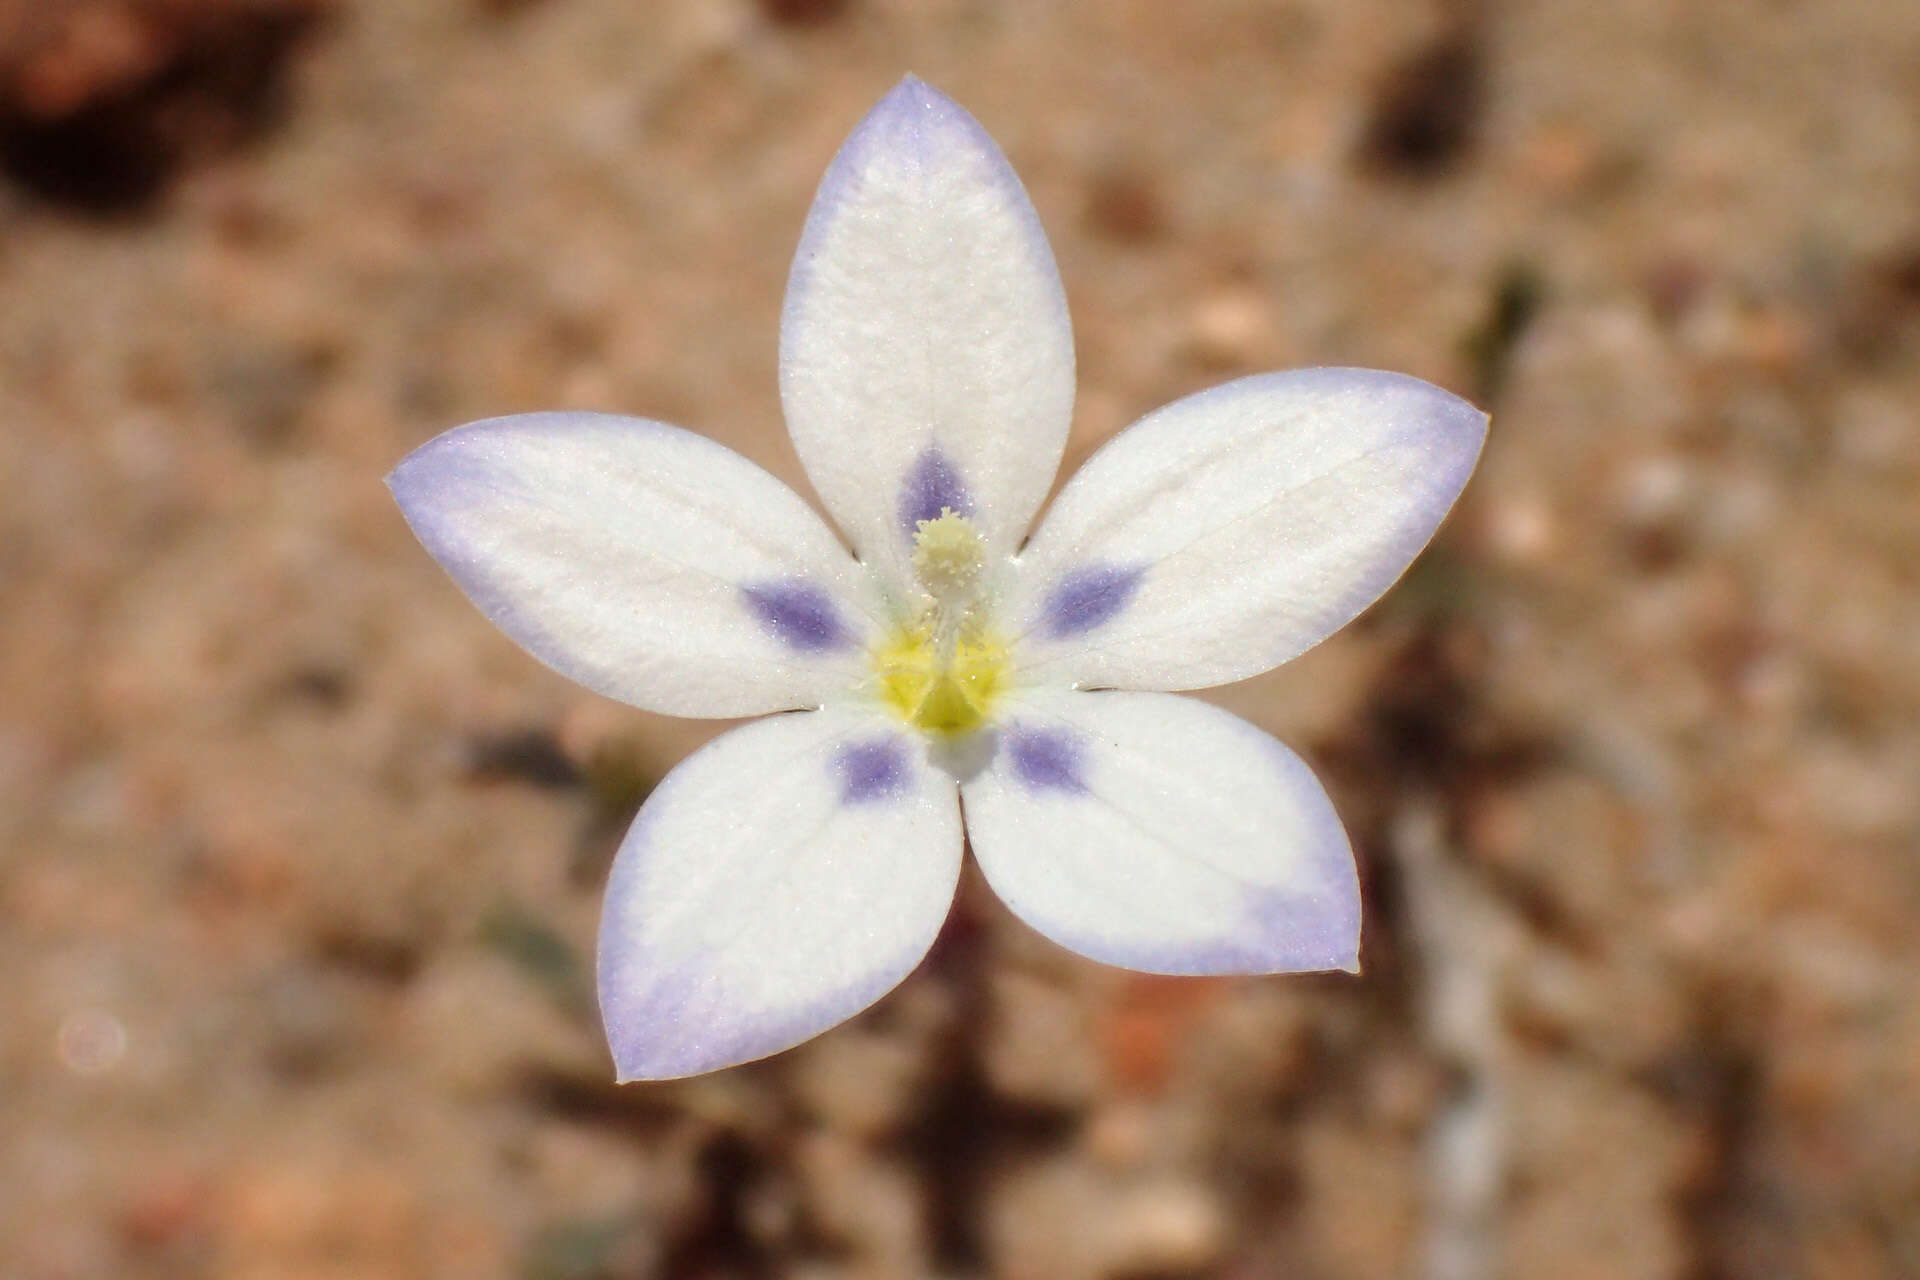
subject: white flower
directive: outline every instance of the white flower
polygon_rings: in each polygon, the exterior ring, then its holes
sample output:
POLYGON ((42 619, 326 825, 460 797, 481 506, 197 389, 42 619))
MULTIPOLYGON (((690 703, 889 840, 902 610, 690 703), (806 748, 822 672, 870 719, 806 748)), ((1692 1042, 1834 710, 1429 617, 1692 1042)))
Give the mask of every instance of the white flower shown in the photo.
POLYGON ((657 712, 705 718, 781 713, 726 733, 673 769, 641 810, 612 868, 599 943, 599 999, 621 1079, 677 1077, 750 1060, 799 1043, 867 1007, 916 967, 949 909, 965 841, 1011 910, 1047 936, 1095 960, 1173 975, 1355 969, 1361 911, 1353 855, 1329 800, 1300 758, 1265 733, 1213 706, 1167 694, 1251 677, 1310 648, 1376 599, 1425 545, 1464 485, 1484 439, 1485 417, 1464 401, 1409 376, 1323 368, 1246 378, 1169 405, 1115 437, 1068 482, 1029 541, 1026 532, 1062 457, 1073 397, 1073 346, 1061 283, 1034 209, 995 144, 961 107, 909 77, 862 121, 826 173, 797 251, 782 321, 780 376, 785 415, 803 466, 854 554, 795 493, 718 443, 656 422, 585 413, 545 413, 482 421, 442 435, 403 460, 389 482, 418 538, 494 622, 544 662, 599 693, 657 712))

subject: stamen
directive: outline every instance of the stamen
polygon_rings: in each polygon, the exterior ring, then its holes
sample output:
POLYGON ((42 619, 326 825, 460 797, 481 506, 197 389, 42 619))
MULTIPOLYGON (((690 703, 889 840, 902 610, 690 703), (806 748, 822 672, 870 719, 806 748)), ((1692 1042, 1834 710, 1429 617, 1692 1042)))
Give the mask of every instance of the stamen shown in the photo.
POLYGON ((915 575, 922 587, 941 604, 969 604, 977 594, 984 565, 983 540, 971 521, 949 508, 943 508, 937 519, 918 521, 913 559, 915 575))
POLYGON ((928 620, 934 647, 943 664, 952 661, 960 638, 970 624, 971 615, 980 592, 984 565, 984 540, 969 519, 945 507, 937 518, 918 522, 913 559, 915 577, 934 602, 928 620))

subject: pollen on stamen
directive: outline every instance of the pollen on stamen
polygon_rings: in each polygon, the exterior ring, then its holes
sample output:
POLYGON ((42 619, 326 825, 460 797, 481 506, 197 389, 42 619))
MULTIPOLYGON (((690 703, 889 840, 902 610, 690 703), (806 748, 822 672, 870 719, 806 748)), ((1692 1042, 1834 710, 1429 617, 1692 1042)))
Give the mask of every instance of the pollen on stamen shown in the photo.
POLYGON ((918 521, 913 558, 913 569, 918 582, 935 600, 945 604, 964 604, 978 595, 984 564, 984 541, 970 520, 947 507, 935 519, 918 521))

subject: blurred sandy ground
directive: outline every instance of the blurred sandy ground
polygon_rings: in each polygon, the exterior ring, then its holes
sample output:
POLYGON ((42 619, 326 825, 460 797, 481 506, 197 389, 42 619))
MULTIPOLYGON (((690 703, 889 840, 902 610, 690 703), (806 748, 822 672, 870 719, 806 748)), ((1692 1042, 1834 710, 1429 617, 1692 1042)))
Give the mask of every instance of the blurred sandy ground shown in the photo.
POLYGON ((716 1276, 1858 1278, 1920 1276, 1920 195, 1920 7, 1888 0, 1499 3, 1468 11, 1378 0, 1128 2, 452 0, 14 0, 0 20, 0 1274, 24 1279, 716 1276), (1302 748, 1332 784, 1368 881, 1366 976, 1201 983, 1142 979, 1078 961, 1028 933, 974 883, 924 970, 855 1024, 771 1062, 688 1083, 614 1089, 586 983, 600 878, 624 820, 651 780, 709 732, 598 702, 527 659, 482 620, 410 539, 379 478, 410 447, 468 418, 561 405, 644 413, 699 428, 796 481, 772 372, 783 275, 814 185, 841 136, 909 68, 967 103, 1010 152, 1051 231, 1077 324, 1083 384, 1070 462, 1144 410, 1237 373, 1319 362, 1400 368, 1476 396, 1496 414, 1485 465, 1439 544, 1385 603, 1307 659, 1219 697, 1302 748))

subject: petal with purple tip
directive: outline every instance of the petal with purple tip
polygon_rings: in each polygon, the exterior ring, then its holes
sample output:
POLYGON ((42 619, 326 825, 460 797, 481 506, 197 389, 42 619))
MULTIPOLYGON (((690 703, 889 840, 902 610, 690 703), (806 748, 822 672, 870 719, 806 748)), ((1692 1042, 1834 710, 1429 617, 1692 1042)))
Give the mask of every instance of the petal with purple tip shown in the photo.
POLYGON ((1056 942, 1098 961, 1174 975, 1357 969, 1361 899, 1350 845, 1325 792, 1299 757, 1256 727, 1206 703, 1165 694, 1054 690, 1022 692, 989 766, 962 785, 969 840, 986 878, 1016 915, 1056 942))
POLYGON ((1176 402, 1139 421, 1098 451, 1066 484, 1020 558, 1005 608, 1014 630, 1027 638, 1022 669, 1045 682, 1160 690, 1206 687, 1259 674, 1316 644, 1378 598, 1427 544, 1466 483, 1484 439, 1487 417, 1464 400, 1410 376, 1354 369, 1311 369, 1246 378, 1176 402), (1072 585, 1087 565, 1131 566, 1141 572, 1123 599, 1072 585))
POLYGON ((957 881, 963 837, 952 777, 929 765, 919 745, 893 725, 861 712, 828 709, 763 719, 726 733, 676 767, 644 805, 616 858, 603 910, 598 963, 600 1004, 621 1080, 684 1076, 758 1058, 792 1046, 850 1017, 886 993, 919 963, 944 919, 957 881))
POLYGON ((443 434, 405 458, 388 479, 403 513, 426 548, 494 622, 542 661, 595 691, 653 711, 686 716, 738 716, 814 705, 841 693, 865 675, 860 640, 872 627, 868 580, 818 516, 787 487, 737 454, 708 439, 656 422, 587 413, 543 413, 484 421, 443 434))
POLYGON ((781 391, 796 450, 822 500, 865 561, 900 583, 906 580, 914 521, 937 516, 942 503, 978 521, 991 552, 1013 551, 1050 485, 1065 443, 1073 397, 1073 349, 1065 299, 1052 254, 1027 195, 993 140, 959 105, 911 76, 890 92, 850 135, 822 182, 793 265, 782 323, 781 391))

